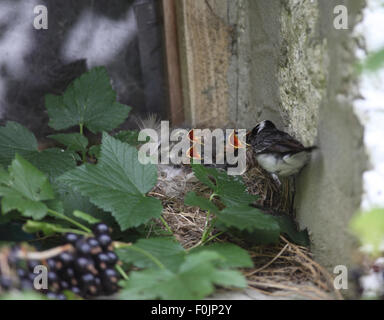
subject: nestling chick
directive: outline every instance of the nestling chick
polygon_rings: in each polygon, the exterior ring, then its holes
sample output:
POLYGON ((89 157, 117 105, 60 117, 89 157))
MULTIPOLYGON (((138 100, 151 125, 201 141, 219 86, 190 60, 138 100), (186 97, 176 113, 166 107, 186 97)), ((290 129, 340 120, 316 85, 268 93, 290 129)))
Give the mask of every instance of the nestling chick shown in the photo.
MULTIPOLYGON (((171 163, 169 164, 157 164, 158 171, 158 175, 157 188, 164 194, 170 197, 182 197, 187 190, 187 183, 195 181, 193 174, 190 167, 184 166, 176 166, 171 163)), ((145 129, 151 129, 155 130, 160 137, 161 121, 159 117, 155 114, 149 114, 145 117, 135 117, 135 121, 137 125, 140 130, 145 129)), ((159 148, 161 143, 159 140, 159 148)))
POLYGON ((302 144, 287 133, 277 129, 273 122, 267 120, 259 123, 247 136, 247 142, 251 147, 253 155, 261 167, 273 175, 276 181, 276 176, 284 177, 294 175, 296 174, 306 165, 310 158, 311 151, 317 147, 304 147, 302 144))

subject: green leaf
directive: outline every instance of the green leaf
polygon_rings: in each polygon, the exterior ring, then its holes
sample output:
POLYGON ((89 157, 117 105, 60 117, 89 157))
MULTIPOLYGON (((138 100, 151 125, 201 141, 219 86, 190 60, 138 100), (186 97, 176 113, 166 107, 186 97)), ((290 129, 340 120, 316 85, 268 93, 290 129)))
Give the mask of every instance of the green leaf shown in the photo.
POLYGON ((91 216, 101 221, 114 228, 115 231, 119 229, 118 224, 115 228, 116 220, 108 213, 100 209, 92 203, 90 201, 88 197, 83 196, 74 190, 65 185, 61 182, 55 180, 55 190, 61 207, 58 208, 52 207, 48 204, 49 208, 64 214, 69 217, 75 220, 81 220, 73 215, 74 211, 77 210, 84 212, 90 213, 91 216))
POLYGON ((52 149, 47 149, 40 152, 36 152, 28 154, 26 158, 29 161, 40 170, 48 175, 53 179, 72 169, 76 168, 76 154, 70 151, 66 151, 56 148, 50 148, 52 149))
POLYGON ((277 216, 279 217, 275 217, 280 226, 281 232, 282 233, 286 234, 290 240, 299 245, 303 246, 307 246, 311 243, 310 242, 308 234, 306 230, 298 231, 296 226, 292 218, 285 216, 277 216))
POLYGON ((47 177, 40 171, 29 162, 17 154, 15 158, 12 162, 10 169, 10 177, 12 181, 11 184, 12 188, 18 191, 23 196, 28 199, 36 201, 49 200, 54 198, 54 193, 52 188, 47 177))
POLYGON ((255 228, 260 229, 269 230, 273 231, 280 230, 279 225, 274 217, 270 215, 266 214, 255 208, 247 206, 240 207, 228 207, 224 209, 220 212, 217 219, 229 227, 234 227, 240 230, 244 230, 253 231, 255 228))
POLYGON ((75 210, 73 213, 74 216, 83 220, 89 223, 90 224, 95 224, 99 222, 100 222, 100 220, 88 214, 78 210, 75 210))
POLYGON ((350 228, 353 233, 357 236, 363 246, 365 246, 372 251, 372 255, 380 255, 381 247, 384 241, 384 209, 375 208, 367 212, 361 212, 355 215, 352 219, 350 223, 350 228))
POLYGON ((140 225, 148 221, 152 218, 160 217, 162 211, 162 207, 161 203, 158 199, 146 197, 145 194, 151 190, 155 185, 157 181, 157 170, 156 166, 151 164, 143 165, 138 160, 138 153, 135 147, 123 143, 104 133, 103 138, 100 158, 97 165, 85 164, 63 175, 59 179, 85 196, 89 197, 91 202, 103 210, 111 212, 123 230, 140 225))
POLYGON ((149 239, 140 239, 132 246, 116 249, 116 252, 120 260, 126 263, 134 265, 139 268, 143 268, 158 267, 154 260, 154 259, 158 261, 169 270, 175 271, 184 260, 186 252, 185 251, 178 242, 171 238, 151 238, 149 239))
POLYGON ((236 270, 218 270, 213 274, 212 281, 217 285, 219 285, 225 287, 229 287, 246 288, 247 286, 247 282, 245 278, 242 273, 236 270))
POLYGON ((67 300, 84 300, 83 298, 77 295, 71 291, 69 290, 65 290, 64 289, 63 294, 66 296, 67 300))
POLYGON ((22 213, 23 216, 30 217, 39 220, 45 217, 47 213, 48 208, 44 203, 30 200, 26 199, 19 195, 8 195, 3 198, 1 203, 2 205, 2 211, 4 214, 9 212, 13 210, 17 210, 22 213))
POLYGON ((28 233, 32 233, 43 232, 45 236, 49 236, 56 233, 72 233, 83 234, 85 233, 76 229, 75 229, 64 227, 60 225, 51 223, 37 221, 29 220, 23 225, 23 230, 28 233))
MULTIPOLYGON (((114 135, 114 139, 115 138, 122 142, 127 143, 131 145, 136 146, 143 144, 145 142, 139 142, 138 140, 139 132, 135 130, 126 130, 128 131, 123 130, 114 135)), ((150 139, 150 137, 148 137, 147 140, 148 142, 150 139)))
POLYGON ((9 179, 7 183, 4 172, 2 173, 3 179, 0 185, 0 195, 3 197, 1 201, 2 207, 2 212, 6 213, 13 210, 19 210, 24 216, 31 217, 35 219, 41 219, 47 214, 47 206, 41 201, 54 199, 54 193, 47 177, 29 162, 17 154, 9 169, 9 179))
POLYGON ((278 239, 280 234, 280 228, 279 224, 273 216, 266 214, 255 208, 247 206, 241 207, 227 207, 218 214, 217 213, 218 222, 222 223, 226 228, 234 228, 240 231, 244 231, 252 234, 255 239, 257 238, 260 243, 273 243, 279 240, 278 239))
POLYGON ((241 274, 237 272, 232 272, 229 270, 222 270, 217 267, 217 263, 223 258, 215 252, 204 251, 188 255, 177 271, 176 273, 166 269, 159 270, 157 269, 150 269, 142 271, 130 273, 130 279, 125 282, 124 288, 120 294, 120 298, 125 299, 151 299, 186 300, 199 300, 213 293, 215 288, 214 285, 221 285, 227 287, 238 287, 242 288, 246 287, 246 282, 241 274))
POLYGON ((57 141, 61 144, 65 146, 70 150, 75 151, 86 151, 88 144, 88 139, 83 135, 79 133, 68 133, 64 134, 57 134, 48 136, 48 137, 57 141))
POLYGON ((370 72, 374 72, 384 67, 384 48, 381 49, 376 51, 369 54, 368 56, 363 62, 360 67, 360 69, 362 69, 366 70, 370 72))
POLYGON ((28 156, 31 153, 38 151, 38 144, 36 139, 32 132, 27 129, 21 125, 15 122, 8 121, 5 127, 0 127, 0 164, 4 166, 8 166, 12 161, 15 157, 16 153, 24 157, 28 156))
POLYGON ((214 213, 218 213, 220 211, 219 210, 216 205, 207 199, 203 197, 199 196, 197 196, 195 192, 189 192, 185 197, 184 202, 186 205, 191 206, 195 206, 199 207, 203 210, 209 211, 214 213))
POLYGON ((47 300, 46 296, 45 296, 34 291, 18 291, 14 290, 2 295, 0 295, 0 300, 47 300))
POLYGON ((89 155, 97 159, 100 157, 101 150, 101 146, 99 145, 94 145, 90 147, 88 151, 89 155))
POLYGON ((213 168, 208 168, 201 165, 194 164, 192 166, 195 177, 212 189, 215 194, 219 196, 222 202, 227 206, 244 206, 254 202, 257 198, 257 196, 247 193, 245 184, 240 176, 230 176, 224 171, 213 168))
POLYGON ((48 149, 39 152, 36 138, 30 131, 18 123, 8 121, 5 127, 0 127, 0 164, 6 167, 10 164, 15 157, 16 153, 33 164, 40 170, 54 178, 54 177, 63 173, 75 167, 76 165, 76 161, 74 153, 56 148, 48 149))
POLYGON ((193 253, 204 251, 211 251, 220 254, 223 258, 222 262, 220 262, 220 266, 226 268, 236 268, 240 267, 245 268, 250 268, 254 265, 252 260, 250 257, 248 252, 242 248, 236 245, 229 243, 215 243, 211 245, 196 247, 190 251, 191 255, 193 253))
POLYGON ((104 67, 96 67, 84 74, 71 83, 62 96, 46 95, 45 99, 45 103, 50 119, 49 125, 56 130, 60 130, 65 129, 82 124, 90 130, 95 133, 103 131, 109 131, 114 129, 124 122, 131 108, 116 102, 116 94, 112 88, 107 71, 104 67))

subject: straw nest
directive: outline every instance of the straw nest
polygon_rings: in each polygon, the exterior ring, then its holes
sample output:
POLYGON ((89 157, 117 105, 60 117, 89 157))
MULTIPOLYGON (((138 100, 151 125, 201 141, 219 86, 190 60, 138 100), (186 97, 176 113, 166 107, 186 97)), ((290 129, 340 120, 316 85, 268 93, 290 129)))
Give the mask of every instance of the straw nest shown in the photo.
MULTIPOLYGON (((248 251, 254 262, 254 268, 242 270, 248 281, 249 288, 253 289, 272 299, 277 296, 282 297, 306 299, 342 299, 340 293, 334 289, 331 275, 321 266, 313 260, 309 248, 295 245, 282 236, 278 244, 251 246, 240 239, 224 234, 213 240, 219 242, 231 242, 241 246, 248 251)), ((199 182, 188 182, 185 186, 182 193, 177 196, 167 196, 160 184, 150 195, 161 200, 163 205, 163 216, 178 240, 187 250, 198 245, 207 222, 207 213, 197 207, 191 207, 184 205, 184 195, 191 190, 209 196, 210 190, 199 182)), ((294 216, 293 203, 294 192, 292 188, 292 181, 283 180, 281 186, 277 186, 276 182, 261 168, 256 166, 244 173, 243 178, 249 193, 259 195, 258 205, 266 211, 283 213, 294 216)), ((218 232, 213 230, 212 235, 218 232)))

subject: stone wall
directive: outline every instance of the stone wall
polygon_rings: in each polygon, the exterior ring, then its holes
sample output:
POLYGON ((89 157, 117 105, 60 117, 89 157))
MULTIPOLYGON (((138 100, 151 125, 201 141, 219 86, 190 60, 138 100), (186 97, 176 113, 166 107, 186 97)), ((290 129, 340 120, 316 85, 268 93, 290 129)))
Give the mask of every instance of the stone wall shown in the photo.
MULTIPOLYGON (((368 165, 364 140, 364 125, 355 107, 360 96, 359 81, 355 68, 357 61, 356 54, 360 47, 363 34, 357 35, 354 28, 361 19, 361 14, 364 4, 364 0, 326 0, 235 0, 194 0, 194 7, 199 9, 200 14, 188 18, 180 22, 184 28, 181 34, 183 44, 182 56, 191 56, 191 52, 183 52, 188 45, 193 49, 194 34, 210 45, 203 58, 204 64, 194 64, 194 60, 202 55, 194 50, 190 61, 183 60, 185 98, 202 103, 187 105, 193 124, 210 123, 222 125, 229 124, 242 128, 253 128, 258 121, 269 119, 307 145, 318 145, 311 161, 296 180, 296 192, 295 205, 297 218, 301 228, 308 228, 312 242, 312 250, 317 260, 331 271, 337 265, 352 266, 357 243, 347 229, 350 219, 360 207, 363 200, 363 177, 368 165), (338 5, 344 5, 348 10, 348 28, 339 30, 334 27, 334 8, 338 5), (195 80, 203 79, 199 90, 191 90, 188 72, 193 69, 195 80), (219 66, 214 58, 214 51, 219 49, 221 57, 229 54, 228 65, 219 66), (208 81, 204 81, 203 73, 218 75, 208 81), (227 83, 222 83, 222 73, 227 73, 227 83), (220 36, 220 29, 225 30, 226 37, 220 36), (221 98, 207 100, 207 91, 209 96, 221 98), (223 47, 223 38, 228 42, 223 47)), ((180 16, 193 15, 194 11, 183 8, 180 16)), ((192 2, 182 0, 185 5, 192 2)))
POLYGON ((358 82, 354 67, 356 63, 355 53, 358 49, 358 39, 353 32, 364 4, 363 1, 310 1, 304 0, 266 1, 240 0, 231 2, 229 13, 227 18, 230 24, 237 26, 237 35, 232 49, 232 58, 228 80, 231 86, 229 100, 231 120, 239 126, 250 127, 260 120, 271 119, 306 145, 316 144, 319 148, 314 154, 311 162, 300 175, 296 182, 296 198, 295 205, 300 226, 309 230, 312 242, 312 249, 317 260, 330 269, 339 264, 351 266, 356 246, 355 240, 348 232, 348 223, 351 217, 360 207, 363 188, 363 173, 367 166, 367 162, 363 140, 363 126, 354 109, 355 100, 359 97, 358 82), (349 18, 348 30, 335 30, 333 23, 335 16, 333 10, 335 6, 343 4, 348 8, 349 18))

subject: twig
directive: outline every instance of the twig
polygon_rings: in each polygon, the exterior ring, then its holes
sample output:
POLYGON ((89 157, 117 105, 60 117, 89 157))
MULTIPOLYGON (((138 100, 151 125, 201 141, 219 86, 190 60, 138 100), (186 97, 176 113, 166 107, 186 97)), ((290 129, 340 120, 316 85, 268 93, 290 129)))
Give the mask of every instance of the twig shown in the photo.
POLYGON ((44 260, 49 259, 58 255, 66 251, 74 251, 74 247, 70 244, 66 244, 66 245, 61 246, 50 249, 45 251, 37 252, 30 252, 22 250, 18 250, 18 256, 20 259, 31 260, 44 260))
POLYGON ((129 280, 129 277, 128 276, 119 264, 116 264, 115 268, 117 269, 117 270, 121 275, 124 279, 125 280, 129 280))
POLYGON ((282 250, 270 261, 268 263, 261 267, 256 270, 255 270, 248 274, 246 274, 246 276, 250 276, 255 274, 263 270, 269 266, 280 257, 283 253, 289 246, 289 244, 286 244, 282 250))

